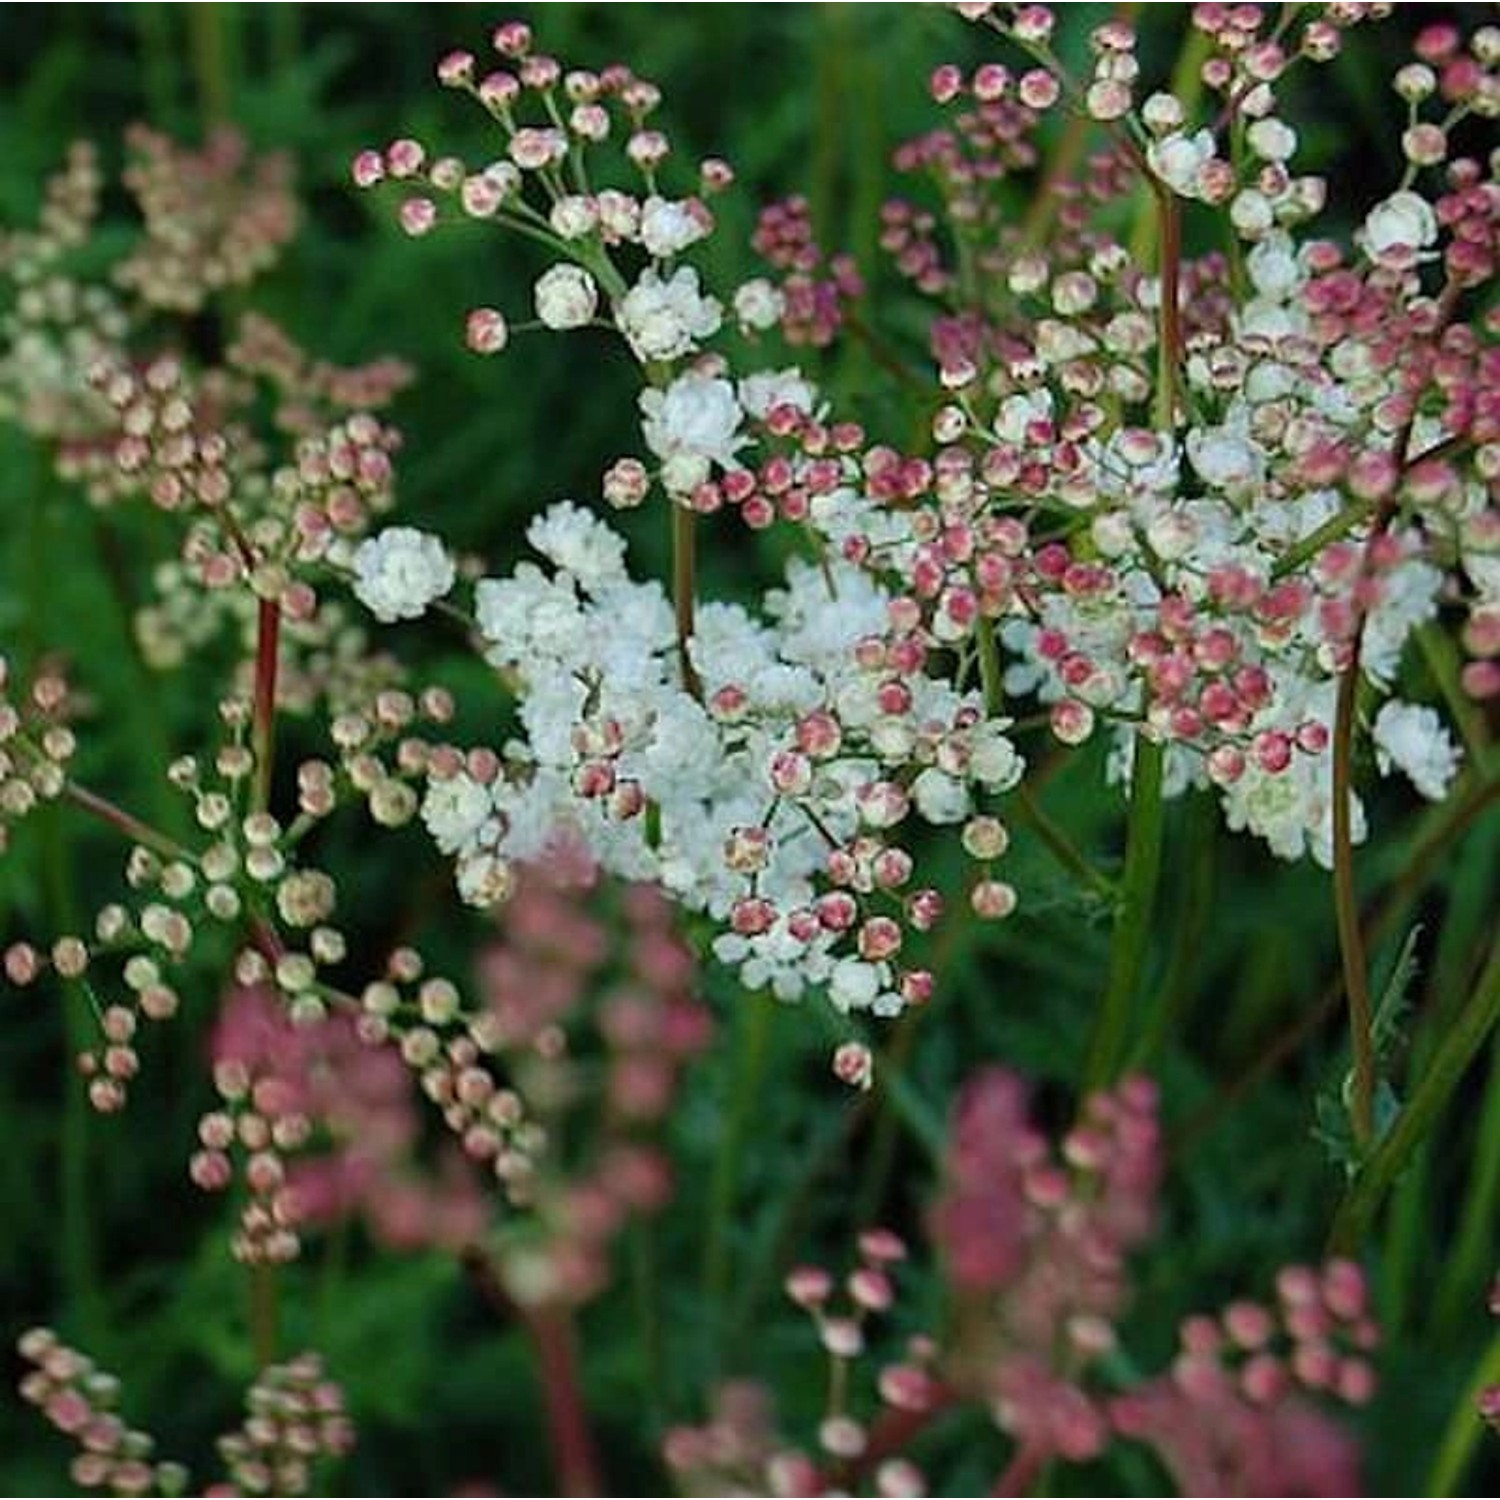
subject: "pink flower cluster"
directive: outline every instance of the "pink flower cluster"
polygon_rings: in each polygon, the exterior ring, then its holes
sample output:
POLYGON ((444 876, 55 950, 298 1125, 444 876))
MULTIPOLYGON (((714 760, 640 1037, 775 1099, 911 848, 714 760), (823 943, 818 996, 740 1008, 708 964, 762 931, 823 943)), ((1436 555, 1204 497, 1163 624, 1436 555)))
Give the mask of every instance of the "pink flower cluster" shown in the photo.
POLYGON ((787 1293, 813 1320, 831 1365, 829 1404, 818 1430, 817 1459, 778 1433, 768 1398, 753 1385, 726 1386, 707 1425, 673 1430, 664 1441, 666 1459, 689 1493, 852 1494, 868 1478, 880 1495, 924 1495, 926 1476, 903 1452, 932 1419, 962 1404, 976 1404, 1013 1442, 994 1494, 1023 1494, 1049 1462, 1089 1463, 1122 1439, 1152 1446, 1187 1494, 1355 1494, 1358 1480, 1356 1447, 1318 1403, 1363 1404, 1375 1389, 1369 1355, 1378 1340, 1361 1270, 1348 1260, 1279 1272, 1274 1306, 1236 1300, 1216 1317, 1190 1316, 1182 1326, 1180 1351, 1167 1373, 1135 1378, 1118 1330, 1131 1296, 1129 1257, 1155 1228, 1162 1153, 1155 1086, 1140 1077, 1090 1097, 1057 1147, 1031 1121, 1025 1084, 1004 1069, 988 1069, 969 1081, 955 1112, 940 1193, 928 1219, 953 1307, 943 1337, 911 1336, 900 1359, 883 1364, 874 1382, 881 1407, 872 1420, 859 1416, 850 1375, 868 1348, 868 1319, 890 1311, 897 1295, 891 1271, 907 1254, 899 1238, 883 1230, 860 1236, 860 1264, 839 1283, 821 1266, 798 1267, 787 1278, 787 1293))

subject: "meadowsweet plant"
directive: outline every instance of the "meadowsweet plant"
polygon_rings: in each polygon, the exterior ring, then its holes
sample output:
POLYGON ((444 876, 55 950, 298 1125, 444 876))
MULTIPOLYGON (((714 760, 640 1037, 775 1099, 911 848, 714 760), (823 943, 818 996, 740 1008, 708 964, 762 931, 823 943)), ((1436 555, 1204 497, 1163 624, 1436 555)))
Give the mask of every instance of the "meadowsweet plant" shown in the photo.
MULTIPOLYGON (((1435 1131, 1500 1017, 1500 952, 1461 877, 1378 983, 1370 953, 1500 795, 1493 731, 1500 686, 1499 27, 1409 24, 1386 92, 1394 167, 1349 185, 1320 176, 1308 96, 1394 7, 1192 5, 1173 61, 1121 15, 1079 28, 1044 6, 965 3, 945 18, 955 57, 927 77, 928 128, 897 145, 860 256, 844 247, 818 192, 750 203, 725 157, 683 158, 659 87, 624 64, 574 65, 515 20, 435 68, 478 151, 400 133, 353 156, 352 184, 412 240, 465 229, 489 279, 480 305, 451 307, 449 333, 498 402, 538 347, 627 385, 595 483, 560 495, 538 441, 509 564, 455 546, 401 484, 425 459, 399 411, 415 371, 395 355, 342 366, 305 347, 268 310, 304 217, 289 164, 221 125, 196 146, 135 126, 115 185, 104 148, 73 146, 29 226, 0 231, 0 418, 43 454, 60 502, 123 519, 144 553, 125 646, 192 696, 196 728, 151 768, 171 823, 90 780, 95 684, 113 669, 20 640, 0 657, 0 855, 82 813, 120 838, 119 880, 91 915, 56 901, 57 932, 3 930, 6 986, 88 1002, 78 1086, 100 1115, 190 1092, 173 1163, 245 1281, 242 1428, 219 1440, 224 1494, 314 1494, 351 1447, 362 1370, 336 1365, 338 1291, 404 1256, 517 1343, 534 1372, 552 1477, 564 1494, 605 1494, 638 1461, 689 1494, 1036 1492, 1056 1477, 1212 1494, 1351 1494, 1373 1471, 1356 1423, 1381 1388, 1382 1321, 1410 1326, 1412 1245, 1435 1131), (1324 893, 1348 1038, 1282 1159, 1326 1168, 1325 1243, 1255 1240, 1253 1281, 1225 1285, 1213 1314, 1179 1281, 1198 1196, 1242 1187, 1188 1159, 1197 1136, 1320 1023, 1318 1011, 1232 1081, 1169 1049, 1216 917, 1209 876, 1229 862, 1324 893), (1066 949, 1089 1009, 1056 1024, 1026 946, 1066 949), (154 1060, 150 1030, 174 1022, 205 1038, 189 1083, 154 1060), (371 910, 365 855, 403 873, 398 909, 371 910), (1107 816, 1080 836, 1052 786, 1085 787, 1107 816), (767 1074, 768 1037, 795 1004, 787 1066, 767 1074), (1017 967, 985 971, 978 1031, 972 953, 1006 951, 1017 967), (1410 996, 1431 949, 1434 999, 1414 1026, 1410 996), (1023 1035, 1030 1083, 992 1039, 1023 1035), (1404 1228, 1375 1234, 1393 1191, 1404 1228), (635 1347, 642 1378, 601 1356, 635 1347), (1427 804, 1404 860, 1405 810, 1427 804)), ((190 1479, 119 1415, 119 1383, 45 1327, 22 1334, 23 1398, 77 1445, 75 1483, 115 1495, 186 1493, 190 1479)), ((1437 1318, 1494 1259, 1495 1131, 1487 1099, 1437 1318)), ((1490 1356, 1436 1451, 1451 1483, 1498 1408, 1490 1356)), ((1246 1220, 1270 1215, 1245 1165, 1246 1220)))

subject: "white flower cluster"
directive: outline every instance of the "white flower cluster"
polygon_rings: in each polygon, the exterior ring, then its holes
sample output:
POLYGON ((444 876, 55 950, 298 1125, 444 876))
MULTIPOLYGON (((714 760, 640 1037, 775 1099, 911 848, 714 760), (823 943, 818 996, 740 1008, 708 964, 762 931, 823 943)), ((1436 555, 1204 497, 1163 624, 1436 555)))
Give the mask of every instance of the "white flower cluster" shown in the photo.
POLYGON ((389 527, 360 543, 352 555, 354 594, 383 623, 421 617, 434 602, 447 594, 453 586, 456 574, 453 561, 438 538, 408 526, 389 527))
POLYGON ((728 926, 715 947, 749 984, 791 999, 823 981, 839 1007, 891 1013, 903 1005, 893 949, 857 947, 851 895, 829 883, 830 862, 844 859, 849 890, 899 889, 910 875, 910 858, 886 837, 909 814, 944 825, 969 816, 976 790, 999 792, 1016 784, 1023 766, 1000 721, 984 719, 974 700, 919 672, 896 703, 859 649, 885 632, 888 598, 866 572, 838 561, 824 569, 795 560, 758 615, 731 603, 701 605, 690 650, 703 701, 683 687, 671 608, 659 584, 634 582, 625 574, 622 539, 586 510, 563 503, 534 521, 527 536, 549 566, 523 561, 508 578, 483 580, 476 589, 477 621, 491 661, 518 680, 522 737, 503 748, 504 774, 483 785, 466 772, 432 780, 421 811, 434 840, 457 859, 459 888, 470 900, 489 901, 508 862, 537 856, 560 828, 576 831, 608 871, 658 882, 684 904, 728 926), (922 764, 907 792, 898 776, 910 764, 922 764))

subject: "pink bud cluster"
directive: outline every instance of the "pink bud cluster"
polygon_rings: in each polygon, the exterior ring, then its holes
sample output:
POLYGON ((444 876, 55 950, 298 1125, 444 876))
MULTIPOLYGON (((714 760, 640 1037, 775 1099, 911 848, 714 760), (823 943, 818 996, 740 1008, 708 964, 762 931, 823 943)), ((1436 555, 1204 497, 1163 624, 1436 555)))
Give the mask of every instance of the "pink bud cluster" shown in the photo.
POLYGON ((883 1365, 873 1378, 878 1407, 871 1418, 856 1414, 851 1385, 867 1358, 867 1322, 890 1312, 899 1297, 893 1273, 909 1252, 901 1238, 889 1230, 871 1229, 858 1236, 859 1262, 841 1281, 820 1265, 797 1266, 785 1279, 786 1294, 811 1317, 830 1365, 829 1398, 818 1426, 816 1456, 785 1441, 776 1433, 766 1392, 749 1383, 728 1384, 715 1391, 713 1416, 704 1427, 675 1427, 663 1438, 663 1456, 678 1482, 688 1494, 748 1493, 778 1495, 859 1493, 856 1484, 868 1474, 878 1496, 920 1496, 928 1493, 924 1470, 898 1452, 901 1435, 950 1398, 934 1372, 938 1345, 924 1334, 907 1340, 903 1359, 883 1365))
POLYGON ((1107 1410, 1085 1382, 1090 1369, 1117 1346, 1116 1326, 1128 1293, 1127 1256, 1153 1231, 1161 1158, 1156 1089, 1147 1079, 1130 1079, 1112 1093, 1093 1095, 1057 1152, 1027 1120, 1027 1090, 1016 1076, 995 1068, 970 1081, 957 1107, 946 1166, 946 1187, 931 1211, 931 1234, 943 1258, 949 1281, 965 1309, 945 1370, 956 1386, 990 1403, 999 1425, 1026 1449, 1080 1462, 1099 1455, 1110 1438, 1107 1410))
POLYGON ((852 257, 841 253, 827 256, 814 237, 808 203, 799 194, 768 206, 760 214, 752 242, 753 248, 773 268, 783 273, 777 285, 784 299, 780 328, 789 345, 822 348, 831 343, 846 322, 849 306, 864 296, 865 284, 852 257))
POLYGON ((116 1378, 97 1368, 91 1359, 62 1342, 50 1328, 32 1328, 19 1337, 18 1351, 31 1367, 21 1381, 20 1392, 26 1402, 39 1409, 50 1425, 79 1445, 70 1467, 70 1477, 82 1489, 100 1491, 114 1496, 181 1495, 188 1491, 188 1474, 180 1464, 156 1460, 151 1435, 127 1425, 117 1411, 121 1386, 116 1378))
MULTIPOLYGON (((580 1303, 597 1294, 608 1280, 610 1244, 632 1217, 660 1210, 673 1193, 670 1164, 651 1134, 670 1113, 685 1066, 708 1045, 710 1013, 694 993, 696 974, 692 956, 672 930, 671 908, 659 891, 643 886, 601 887, 586 857, 563 844, 549 862, 525 868, 504 914, 502 939, 481 954, 478 966, 485 1040, 503 1062, 534 1123, 530 1151, 514 1158, 503 1175, 509 1198, 529 1211, 510 1228, 502 1223, 495 1266, 510 1295, 525 1306, 580 1303)), ((424 1087, 452 1117, 472 1105, 474 1079, 441 1069, 424 1077, 424 1087)))
MULTIPOLYGON (((66 785, 69 764, 76 750, 76 737, 68 722, 73 708, 66 679, 54 667, 40 671, 26 691, 18 691, 7 659, 0 654, 0 853, 8 846, 9 830, 42 803, 59 797, 66 785)), ((25 982, 25 977, 12 972, 13 967, 34 972, 35 965, 19 956, 13 961, 7 953, 5 969, 14 982, 25 982)))
POLYGON ((327 1378, 320 1356, 308 1352, 265 1369, 246 1394, 246 1419, 240 1430, 220 1438, 217 1446, 229 1479, 204 1491, 209 1496, 302 1496, 312 1494, 316 1467, 321 1460, 345 1456, 354 1446, 354 1428, 345 1411, 343 1393, 338 1384, 327 1378))
POLYGON ((395 1048, 366 1043, 349 1014, 298 1023, 268 991, 251 988, 233 992, 223 1011, 214 1038, 214 1080, 223 1104, 199 1122, 200 1149, 190 1164, 194 1182, 209 1191, 226 1189, 238 1174, 247 1192, 233 1249, 238 1258, 251 1261, 292 1259, 298 1251, 298 1229, 362 1214, 380 1239, 407 1247, 424 1243, 461 1249, 482 1230, 487 1214, 472 1175, 450 1168, 428 1177, 415 1168, 421 1130, 406 1068, 395 1048))
POLYGON ((409 364, 393 357, 384 357, 359 366, 342 367, 309 355, 281 328, 265 315, 250 311, 240 321, 234 340, 225 354, 229 365, 245 374, 268 381, 278 393, 277 424, 284 431, 300 435, 312 435, 323 425, 328 409, 349 412, 374 412, 384 409, 412 382, 415 373, 409 364))
POLYGON ((283 157, 252 158, 239 132, 221 128, 197 151, 180 146, 165 135, 144 126, 134 126, 125 139, 131 157, 124 173, 125 184, 138 201, 145 227, 145 240, 115 269, 116 280, 152 307, 193 314, 220 289, 248 283, 273 265, 298 228, 298 207, 290 186, 290 163, 283 157))
POLYGON ((1218 1318, 1194 1317, 1182 1324, 1179 1352, 1169 1373, 1110 1402, 1111 1419, 1120 1435, 1149 1444, 1165 1462, 1183 1493, 1291 1493, 1334 1496, 1357 1492, 1357 1450, 1350 1438, 1309 1399, 1327 1396, 1358 1407, 1374 1393, 1375 1377, 1367 1356, 1378 1341, 1361 1270, 1349 1261, 1332 1261, 1320 1272, 1293 1266, 1278 1273, 1274 1308, 1251 1302, 1231 1303, 1218 1318))

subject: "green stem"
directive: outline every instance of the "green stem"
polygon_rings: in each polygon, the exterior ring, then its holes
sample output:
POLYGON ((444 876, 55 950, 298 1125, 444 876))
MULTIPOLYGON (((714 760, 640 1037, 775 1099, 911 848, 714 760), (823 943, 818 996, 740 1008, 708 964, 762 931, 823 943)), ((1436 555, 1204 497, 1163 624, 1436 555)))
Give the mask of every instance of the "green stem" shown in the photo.
POLYGON ((259 1263, 249 1266, 251 1318, 251 1341, 257 1369, 264 1370, 275 1362, 278 1342, 279 1313, 275 1269, 270 1263, 259 1263))
POLYGON ((1477 1365, 1463 1396, 1452 1412, 1424 1491, 1428 1497, 1446 1497, 1459 1493, 1459 1484, 1470 1461, 1477 1443, 1488 1436, 1488 1428, 1478 1415, 1477 1403, 1482 1392, 1489 1386, 1500 1383, 1500 1333, 1496 1333, 1477 1365))
POLYGON ((1133 1007, 1145 965, 1161 862, 1163 826, 1162 778, 1165 755, 1161 744, 1138 733, 1133 757, 1126 857, 1110 953, 1108 979, 1087 1056, 1083 1080, 1086 1092, 1108 1085, 1115 1076, 1124 1053, 1133 1007))
POLYGON ((1362 1147, 1368 1147, 1374 1134, 1374 1103, 1377 1065, 1373 1036, 1373 1005, 1368 986, 1368 963, 1363 941, 1353 867, 1352 810, 1352 754, 1355 706, 1359 680, 1359 664, 1357 652, 1345 669, 1339 683, 1332 746, 1332 810, 1333 878, 1338 936, 1348 1008, 1352 1058, 1352 1087, 1350 1117, 1355 1140, 1362 1147))
POLYGON ((1336 1214, 1328 1239, 1332 1253, 1353 1254, 1364 1243, 1382 1201, 1420 1144, 1427 1138, 1464 1074, 1500 1016, 1500 940, 1497 941, 1483 973, 1465 1005, 1439 1043, 1432 1062, 1388 1132, 1378 1142, 1350 1184, 1336 1214))
POLYGON ((231 119, 231 94, 227 39, 225 23, 230 7, 221 3, 206 3, 192 6, 187 13, 193 68, 202 119, 206 127, 222 125, 231 119))
MULTIPOLYGON (((1019 818, 1042 842, 1064 868, 1082 883, 1105 897, 1113 898, 1114 884, 1093 866, 1071 841, 1063 829, 1046 814, 1029 785, 1023 781, 1016 790, 1013 806, 1019 818)), ((994 621, 986 616, 980 616, 976 631, 980 673, 987 715, 998 718, 1004 711, 1003 674, 994 621)))
MULTIPOLYGON (((91 1188, 91 1110, 77 1072, 77 1058, 97 1045, 98 1025, 79 980, 63 984, 62 1008, 66 1049, 62 1101, 60 1192, 60 1266, 68 1299, 77 1311, 82 1332, 97 1340, 103 1333, 102 1299, 94 1227, 96 1219, 91 1188)), ((60 931, 79 931, 79 917, 66 856, 67 845, 53 830, 42 841, 44 879, 51 916, 60 931)))
POLYGON ((729 1283, 730 1229, 738 1199, 739 1176, 744 1150, 761 1085, 777 1003, 768 993, 753 993, 741 997, 735 1069, 727 1116, 721 1129, 711 1181, 703 1264, 703 1288, 714 1318, 718 1319, 729 1283))
POLYGON ((1023 782, 1016 790, 1013 808, 1020 822, 1037 836, 1059 864, 1083 884, 1100 896, 1113 903, 1118 893, 1116 883, 1096 868, 1071 840, 1064 830, 1046 812, 1030 787, 1023 782))
POLYGON ((1482 1096, 1483 1106, 1477 1129, 1477 1145, 1467 1179, 1465 1198, 1451 1253, 1445 1257, 1437 1293, 1432 1306, 1433 1321, 1440 1327, 1458 1328, 1470 1317, 1470 1301, 1477 1305, 1495 1268, 1494 1231, 1500 1199, 1500 1045, 1492 1045, 1489 1077, 1482 1096))
POLYGON ((665 1390, 667 1366, 663 1328, 658 1297, 659 1271, 653 1223, 643 1219, 632 1225, 629 1234, 632 1288, 642 1363, 646 1380, 645 1400, 654 1429, 658 1427, 670 1394, 665 1390))

